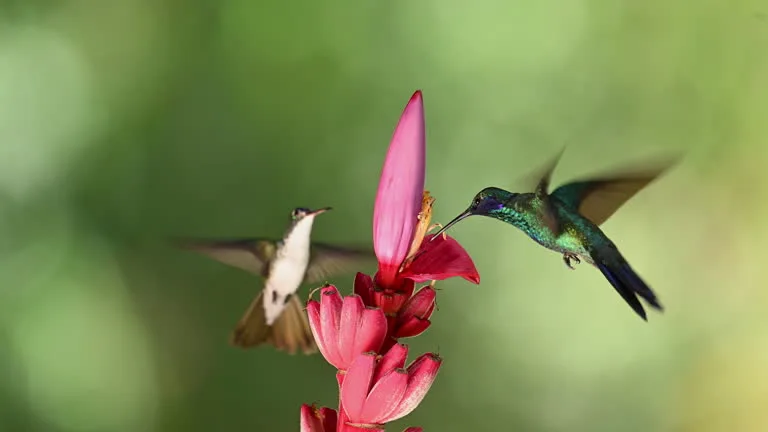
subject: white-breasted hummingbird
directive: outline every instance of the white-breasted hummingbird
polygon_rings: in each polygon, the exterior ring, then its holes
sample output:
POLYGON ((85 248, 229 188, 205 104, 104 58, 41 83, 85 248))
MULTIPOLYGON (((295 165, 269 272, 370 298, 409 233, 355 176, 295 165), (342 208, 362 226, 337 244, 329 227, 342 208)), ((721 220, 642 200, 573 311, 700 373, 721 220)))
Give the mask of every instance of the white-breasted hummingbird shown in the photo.
POLYGON ((183 240, 178 243, 183 248, 199 252, 225 264, 265 277, 264 287, 250 305, 232 333, 230 340, 233 345, 245 348, 254 347, 266 342, 292 354, 301 349, 306 355, 315 352, 316 347, 305 312, 295 293, 303 283, 322 283, 330 276, 359 271, 366 265, 372 265, 377 261, 373 251, 309 242, 315 217, 331 208, 312 210, 305 208, 295 208, 291 214, 291 222, 281 240, 254 238, 219 240, 183 240))

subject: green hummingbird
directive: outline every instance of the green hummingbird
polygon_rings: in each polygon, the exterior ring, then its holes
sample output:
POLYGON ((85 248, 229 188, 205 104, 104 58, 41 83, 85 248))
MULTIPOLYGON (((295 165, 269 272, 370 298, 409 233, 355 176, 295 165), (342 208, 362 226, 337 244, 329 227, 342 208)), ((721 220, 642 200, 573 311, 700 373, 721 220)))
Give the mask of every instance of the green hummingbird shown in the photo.
POLYGON ((291 213, 291 221, 281 240, 254 238, 223 240, 182 240, 177 242, 180 247, 201 253, 220 262, 261 276, 265 279, 264 287, 252 302, 236 326, 230 338, 231 344, 244 348, 254 347, 266 342, 292 354, 300 349, 306 354, 316 352, 316 345, 303 307, 295 294, 303 283, 322 283, 330 276, 359 271, 361 267, 377 262, 374 253, 370 250, 340 247, 327 244, 309 242, 315 217, 331 208, 312 210, 305 208, 295 208, 291 213))
POLYGON ((653 164, 645 169, 624 170, 618 174, 610 174, 573 182, 560 186, 551 193, 548 192, 551 175, 563 151, 544 168, 533 193, 515 193, 496 187, 488 187, 477 193, 469 207, 440 230, 431 240, 458 222, 472 215, 487 216, 513 225, 544 247, 562 254, 565 265, 574 270, 570 262, 580 263, 582 259, 598 268, 619 294, 639 316, 646 320, 646 313, 637 296, 641 297, 656 310, 663 311, 662 307, 653 291, 630 266, 617 247, 599 227, 604 222, 629 199, 670 167, 674 161, 670 160, 653 164))

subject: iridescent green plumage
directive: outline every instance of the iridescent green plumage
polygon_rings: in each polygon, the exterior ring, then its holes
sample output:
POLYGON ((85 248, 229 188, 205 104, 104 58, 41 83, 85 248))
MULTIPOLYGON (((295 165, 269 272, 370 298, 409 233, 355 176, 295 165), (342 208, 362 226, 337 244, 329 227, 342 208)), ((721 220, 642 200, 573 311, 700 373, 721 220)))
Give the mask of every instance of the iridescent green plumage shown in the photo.
POLYGON ((670 166, 672 161, 654 164, 655 168, 635 171, 629 174, 603 176, 597 179, 572 182, 556 189, 550 194, 548 190, 551 174, 559 158, 559 154, 544 170, 533 193, 516 193, 493 187, 485 188, 477 194, 468 209, 445 226, 441 232, 468 216, 481 215, 493 218, 515 226, 542 246, 562 254, 565 264, 572 269, 571 261, 581 262, 582 259, 598 268, 637 314, 646 320, 646 314, 637 296, 644 298, 652 307, 661 310, 661 306, 653 292, 632 269, 623 257, 616 246, 598 227, 630 198, 670 166))

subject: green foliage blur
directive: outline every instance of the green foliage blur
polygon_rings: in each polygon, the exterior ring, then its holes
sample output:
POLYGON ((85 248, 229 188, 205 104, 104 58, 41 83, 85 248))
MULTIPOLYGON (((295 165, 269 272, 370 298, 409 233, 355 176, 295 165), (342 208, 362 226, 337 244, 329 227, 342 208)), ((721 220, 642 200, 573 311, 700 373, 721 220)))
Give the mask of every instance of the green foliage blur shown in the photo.
MULTIPOLYGON (((465 207, 475 192, 489 184, 508 188, 568 144, 554 183, 626 165, 667 152, 685 151, 685 162, 635 197, 602 227, 654 289, 667 309, 642 323, 595 270, 583 264, 570 272, 558 255, 538 247, 519 232, 486 218, 470 219, 451 231, 473 256, 483 279, 479 287, 457 279, 442 283, 431 330, 411 342, 412 355, 439 349, 445 365, 424 404, 390 430, 418 424, 427 431, 660 432, 768 431, 768 292, 766 288, 768 113, 768 6, 757 0, 647 0, 402 1, 2 0, 0 4, 0 431, 102 432, 297 431, 300 403, 336 406, 334 371, 320 356, 288 356, 267 348, 243 351, 227 345, 228 334, 259 288, 258 278, 167 246, 169 236, 280 236, 293 206, 335 207, 316 223, 315 240, 370 245, 373 202, 385 149, 401 111, 414 89, 424 90, 428 131, 428 189, 437 198, 434 220, 445 223, 465 207)), ((334 281, 344 291, 351 289, 353 274, 334 281)))

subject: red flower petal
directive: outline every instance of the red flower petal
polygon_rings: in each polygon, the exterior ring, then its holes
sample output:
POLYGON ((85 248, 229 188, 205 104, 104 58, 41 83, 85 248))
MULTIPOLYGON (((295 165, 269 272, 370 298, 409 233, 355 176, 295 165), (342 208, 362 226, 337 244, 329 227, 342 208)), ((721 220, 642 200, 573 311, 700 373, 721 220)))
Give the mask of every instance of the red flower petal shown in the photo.
POLYGON ((436 376, 441 364, 441 359, 437 356, 430 353, 426 353, 418 358, 407 368, 409 378, 406 392, 398 409, 385 419, 378 419, 382 423, 387 423, 401 418, 412 412, 416 408, 426 395, 436 376))
POLYGON ((379 424, 381 419, 387 418, 392 413, 399 409, 402 399, 406 391, 409 379, 408 373, 403 369, 395 369, 383 376, 380 380, 375 383, 366 400, 364 408, 362 412, 362 417, 357 420, 361 423, 379 424))
POLYGON ((395 369, 404 368, 408 352, 408 346, 401 344, 395 344, 382 356, 377 365, 373 380, 375 382, 379 380, 387 373, 395 369))
POLYGON ((339 332, 340 318, 343 301, 335 286, 328 286, 321 289, 320 304, 320 327, 323 341, 326 351, 325 359, 338 369, 342 369, 346 365, 339 351, 339 332))
POLYGON ((301 406, 300 419, 300 432, 324 432, 322 423, 319 418, 315 417, 313 408, 308 405, 304 404, 301 406))
POLYGON ((389 335, 385 338, 384 344, 383 342, 382 346, 381 351, 386 352, 392 348, 392 347, 398 343, 397 339, 394 338, 389 335))
POLYGON ((307 304, 306 309, 310 326, 314 339, 319 350, 323 357, 330 363, 328 349, 322 335, 322 329, 320 317, 320 303, 314 300, 310 300, 307 304))
POLYGON ((403 322, 398 324, 394 332, 393 338, 405 338, 417 336, 424 332, 431 324, 431 321, 427 319, 423 319, 416 316, 411 316, 403 322))
POLYGON ((356 339, 359 327, 365 307, 360 297, 355 295, 344 297, 340 315, 339 333, 337 342, 340 358, 343 363, 342 367, 336 366, 340 369, 344 369, 360 354, 365 351, 358 352, 355 350, 356 346, 356 339))
POLYGON ((376 364, 376 353, 365 353, 357 357, 349 367, 341 385, 340 392, 340 397, 341 403, 346 414, 353 422, 357 422, 361 418, 367 396, 371 387, 371 382, 376 364))
POLYGON ((326 407, 322 407, 319 411, 323 424, 325 432, 332 432, 336 429, 337 421, 337 414, 336 410, 326 407))
POLYGON ((376 290, 374 297, 375 298, 375 302, 385 313, 390 315, 395 314, 400 310, 409 298, 404 293, 387 290, 376 290))
POLYGON ((405 432, 423 432, 423 428, 419 427, 408 427, 408 428, 403 431, 405 432))
POLYGON ((324 407, 318 409, 313 405, 311 406, 303 404, 301 408, 301 432, 335 432, 336 428, 337 416, 336 411, 332 409, 324 407))
POLYGON ((398 291, 401 292, 408 298, 412 297, 413 294, 415 290, 415 283, 413 280, 409 279, 403 279, 399 289, 398 291))
POLYGON ((354 345, 354 349, 355 357, 361 353, 370 352, 378 352, 384 341, 388 330, 388 326, 386 318, 382 310, 368 308, 363 311, 360 322, 356 324, 358 328, 354 345))
POLYGON ((358 295, 362 298, 364 304, 368 306, 376 306, 374 302, 374 286, 373 279, 369 275, 358 272, 356 275, 354 283, 354 293, 358 295))
POLYGON ((458 276, 479 285, 480 277, 471 258, 463 248, 456 240, 449 236, 445 239, 441 238, 434 241, 428 241, 434 235, 427 235, 416 257, 404 270, 399 276, 410 279, 417 283, 433 280, 442 280, 458 276))
POLYGON ((398 322, 402 319, 404 320, 414 316, 423 319, 428 319, 431 315, 435 306, 436 293, 434 289, 428 286, 426 286, 419 290, 415 295, 411 297, 399 313, 398 322))

